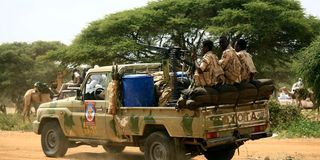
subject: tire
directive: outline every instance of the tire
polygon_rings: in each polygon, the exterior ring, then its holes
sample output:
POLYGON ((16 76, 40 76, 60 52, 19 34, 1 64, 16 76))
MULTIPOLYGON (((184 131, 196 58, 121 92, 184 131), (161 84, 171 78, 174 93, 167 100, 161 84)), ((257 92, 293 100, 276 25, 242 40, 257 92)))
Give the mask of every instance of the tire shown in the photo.
POLYGON ((59 124, 56 122, 52 121, 45 124, 44 123, 44 127, 41 133, 41 141, 42 149, 46 156, 49 157, 61 157, 65 155, 68 149, 69 143, 67 139, 63 133, 61 129, 59 124))
POLYGON ((235 151, 235 149, 223 149, 225 150, 210 151, 206 151, 204 154, 207 159, 208 160, 231 160, 234 155, 235 151))
POLYGON ((145 160, 176 160, 175 155, 175 150, 173 140, 170 138, 165 134, 161 132, 155 132, 151 134, 147 137, 144 147, 145 149, 145 160))
POLYGON ((109 153, 121 153, 125 148, 125 146, 119 145, 111 145, 105 144, 107 145, 102 145, 105 151, 109 153))

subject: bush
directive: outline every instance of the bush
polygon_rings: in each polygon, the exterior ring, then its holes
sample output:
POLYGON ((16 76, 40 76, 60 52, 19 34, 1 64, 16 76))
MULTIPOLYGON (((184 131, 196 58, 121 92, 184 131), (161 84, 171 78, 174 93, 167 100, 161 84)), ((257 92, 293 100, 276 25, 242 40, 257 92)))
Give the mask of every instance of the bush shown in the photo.
POLYGON ((316 121, 312 121, 312 120, 307 118, 301 113, 299 108, 297 106, 287 105, 282 106, 278 103, 274 101, 270 101, 269 104, 271 126, 274 132, 278 132, 281 137, 295 138, 293 137, 314 137, 319 138, 320 136, 320 122, 316 121))
POLYGON ((304 117, 303 116, 300 111, 300 109, 296 106, 291 105, 287 105, 281 106, 278 102, 274 101, 270 101, 268 105, 269 105, 269 107, 271 126, 273 128, 278 128, 287 127, 288 125, 289 124, 293 122, 294 121, 299 120, 304 117))
POLYGON ((25 122, 23 122, 21 115, 17 114, 0 114, 0 130, 14 131, 21 130, 28 131, 32 131, 32 124, 27 121, 25 122))

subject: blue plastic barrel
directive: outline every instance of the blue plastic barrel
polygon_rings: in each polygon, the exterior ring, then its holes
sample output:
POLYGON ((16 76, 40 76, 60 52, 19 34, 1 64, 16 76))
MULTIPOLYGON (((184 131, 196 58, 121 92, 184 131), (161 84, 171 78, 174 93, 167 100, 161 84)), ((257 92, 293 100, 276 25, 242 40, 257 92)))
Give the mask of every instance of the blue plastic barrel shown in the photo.
POLYGON ((131 75, 126 75, 122 77, 123 101, 124 106, 127 107, 131 107, 150 106, 154 106, 155 97, 154 96, 154 84, 153 77, 149 75, 145 74, 133 74, 131 75))

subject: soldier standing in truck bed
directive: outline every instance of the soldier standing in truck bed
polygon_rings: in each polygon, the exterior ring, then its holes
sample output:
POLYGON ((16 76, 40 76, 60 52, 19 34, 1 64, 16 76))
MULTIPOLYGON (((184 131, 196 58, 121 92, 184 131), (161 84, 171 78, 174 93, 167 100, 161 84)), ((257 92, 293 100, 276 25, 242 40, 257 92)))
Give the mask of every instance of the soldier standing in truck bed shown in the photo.
POLYGON ((225 75, 227 85, 228 84, 240 83, 241 81, 241 64, 235 50, 233 49, 229 43, 229 41, 226 36, 221 36, 219 40, 219 43, 220 47, 223 51, 223 53, 221 59, 220 58, 219 63, 223 69, 225 75))
POLYGON ((242 65, 241 76, 241 80, 244 81, 248 81, 252 80, 254 76, 257 72, 256 68, 253 62, 252 57, 246 50, 247 42, 243 39, 239 39, 235 44, 235 49, 237 53, 239 59, 242 65))

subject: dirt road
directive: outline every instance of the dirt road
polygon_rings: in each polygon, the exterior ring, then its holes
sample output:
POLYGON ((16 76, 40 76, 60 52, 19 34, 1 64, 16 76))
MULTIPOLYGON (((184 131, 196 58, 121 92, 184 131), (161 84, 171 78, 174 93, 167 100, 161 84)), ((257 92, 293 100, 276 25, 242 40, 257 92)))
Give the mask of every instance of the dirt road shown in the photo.
MULTIPOLYGON (((40 141, 40 136, 30 132, 14 132, 0 131, 0 160, 43 160, 47 159, 52 160, 143 160, 144 158, 143 153, 140 152, 138 148, 127 147, 123 153, 119 154, 109 154, 105 152, 102 147, 93 148, 88 146, 82 146, 69 149, 65 157, 56 159, 57 158, 49 158, 45 157, 42 151, 40 141)), ((283 139, 269 138, 261 140, 246 142, 239 150, 240 155, 236 154, 233 160, 268 160, 266 159, 275 160, 320 160, 320 139, 283 139)), ((197 156, 192 160, 205 160, 204 156, 197 156)))

